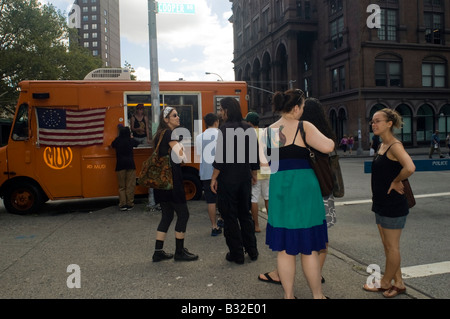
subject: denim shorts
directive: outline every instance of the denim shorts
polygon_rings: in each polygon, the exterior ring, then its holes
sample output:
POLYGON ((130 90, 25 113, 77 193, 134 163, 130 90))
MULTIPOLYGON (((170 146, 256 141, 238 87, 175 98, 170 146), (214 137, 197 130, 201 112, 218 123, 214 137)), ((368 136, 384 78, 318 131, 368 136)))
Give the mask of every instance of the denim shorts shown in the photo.
POLYGON ((376 224, 381 226, 382 228, 389 229, 403 229, 405 226, 406 222, 406 218, 407 216, 396 217, 390 218, 392 217, 386 217, 375 213, 376 219, 376 224))

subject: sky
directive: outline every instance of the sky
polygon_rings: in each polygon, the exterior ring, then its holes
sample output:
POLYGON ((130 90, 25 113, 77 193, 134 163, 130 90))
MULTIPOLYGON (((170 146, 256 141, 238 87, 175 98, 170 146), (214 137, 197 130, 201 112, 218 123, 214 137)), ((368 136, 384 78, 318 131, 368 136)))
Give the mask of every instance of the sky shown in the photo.
MULTIPOLYGON (((195 5, 195 14, 157 14, 158 61, 160 81, 169 81, 183 79, 189 81, 215 81, 221 78, 226 81, 234 81, 233 62, 233 26, 228 20, 232 14, 230 0, 160 0, 159 3, 182 3, 195 5), (206 75, 205 72, 215 73, 219 75, 206 75)), ((127 62, 131 64, 139 81, 150 81, 150 68, 147 0, 121 0, 120 5, 121 51, 122 66, 127 62)), ((40 0, 42 4, 51 3, 67 17, 74 0, 40 0)))

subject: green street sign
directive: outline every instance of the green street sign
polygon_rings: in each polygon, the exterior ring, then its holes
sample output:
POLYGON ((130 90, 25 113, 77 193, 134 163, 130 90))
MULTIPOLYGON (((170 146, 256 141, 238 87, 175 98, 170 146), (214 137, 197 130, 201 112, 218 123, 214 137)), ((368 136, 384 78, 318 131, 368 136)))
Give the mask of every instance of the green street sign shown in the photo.
POLYGON ((177 14, 195 14, 195 5, 191 4, 168 3, 167 3, 158 3, 158 13, 177 14))

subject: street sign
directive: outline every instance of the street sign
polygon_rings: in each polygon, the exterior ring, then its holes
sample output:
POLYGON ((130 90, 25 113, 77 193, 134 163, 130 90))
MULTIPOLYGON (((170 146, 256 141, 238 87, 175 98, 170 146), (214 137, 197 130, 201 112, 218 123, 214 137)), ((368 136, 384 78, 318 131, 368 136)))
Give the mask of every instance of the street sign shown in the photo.
POLYGON ((158 3, 158 13, 177 14, 195 14, 195 6, 194 4, 190 4, 170 3, 158 3))

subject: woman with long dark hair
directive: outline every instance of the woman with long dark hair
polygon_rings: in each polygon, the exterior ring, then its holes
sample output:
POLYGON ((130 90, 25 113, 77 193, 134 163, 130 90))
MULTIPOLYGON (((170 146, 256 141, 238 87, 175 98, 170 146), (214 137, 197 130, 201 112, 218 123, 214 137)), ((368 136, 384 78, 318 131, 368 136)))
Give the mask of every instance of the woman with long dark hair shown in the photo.
POLYGON ((271 165, 278 168, 271 176, 269 192, 270 196, 268 220, 266 232, 266 242, 272 250, 278 252, 277 261, 277 268, 286 299, 294 299, 294 283, 296 268, 296 255, 301 254, 302 267, 314 299, 326 298, 322 292, 319 252, 325 249, 328 241, 326 217, 321 190, 316 176, 308 161, 309 151, 305 148, 305 143, 324 154, 333 151, 335 144, 333 140, 327 137, 309 121, 303 121, 303 125, 306 136, 306 142, 302 138, 299 128, 299 121, 304 111, 305 98, 302 90, 291 90, 284 92, 276 92, 273 98, 274 110, 281 114, 281 118, 268 129, 268 153, 278 152, 278 160, 272 159, 271 165))
POLYGON ((257 260, 258 254, 253 218, 250 213, 251 191, 252 183, 256 183, 257 173, 259 166, 259 160, 257 155, 253 162, 251 154, 258 154, 256 131, 250 125, 243 121, 240 105, 236 98, 228 97, 221 100, 219 114, 225 122, 220 128, 219 137, 217 143, 215 160, 213 164, 214 169, 211 181, 211 190, 218 195, 218 209, 224 221, 224 234, 229 251, 225 258, 229 261, 239 264, 244 264, 244 253, 247 252, 252 260, 257 260), (233 146, 233 157, 228 153, 230 144, 233 146))
POLYGON ((185 156, 182 145, 179 141, 179 137, 175 134, 174 130, 180 126, 180 120, 177 110, 171 107, 166 107, 161 111, 160 122, 157 131, 153 140, 156 146, 162 136, 162 140, 159 149, 159 156, 170 155, 173 179, 173 190, 166 190, 154 189, 155 202, 160 204, 162 211, 161 221, 158 226, 157 231, 155 247, 155 251, 153 255, 153 261, 157 262, 162 260, 174 258, 177 261, 188 261, 197 260, 199 256, 189 252, 184 246, 184 240, 189 217, 189 213, 183 183, 183 177, 180 164, 185 156), (177 215, 177 221, 175 227, 176 248, 175 255, 167 253, 163 250, 164 242, 170 225, 174 217, 174 211, 177 215), (173 156, 177 157, 175 162, 173 156))

